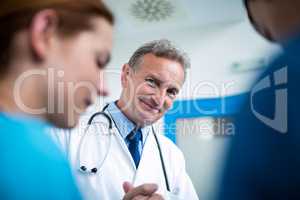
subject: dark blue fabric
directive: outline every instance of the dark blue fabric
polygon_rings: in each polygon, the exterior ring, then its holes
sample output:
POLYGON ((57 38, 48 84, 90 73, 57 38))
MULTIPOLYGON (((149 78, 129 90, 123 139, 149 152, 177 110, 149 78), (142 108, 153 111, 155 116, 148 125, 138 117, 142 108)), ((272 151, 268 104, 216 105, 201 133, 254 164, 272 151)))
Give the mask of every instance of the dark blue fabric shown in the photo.
POLYGON ((129 150, 134 161, 136 167, 137 169, 140 161, 141 154, 140 156, 139 146, 142 140, 142 134, 141 129, 137 129, 139 130, 133 130, 132 133, 129 134, 126 139, 127 139, 129 144, 128 147, 129 150))
POLYGON ((300 123, 299 119, 300 111, 300 91, 299 87, 300 75, 300 37, 284 46, 284 51, 268 68, 256 82, 256 83, 269 75, 274 83, 274 73, 284 67, 288 68, 288 81, 287 85, 282 85, 278 87, 275 85, 258 94, 253 102, 253 107, 262 114, 270 118, 275 117, 275 103, 274 99, 275 93, 280 88, 288 88, 288 131, 284 134, 277 131, 263 123, 252 112, 251 108, 250 95, 241 112, 236 117, 236 134, 232 139, 230 149, 225 163, 225 168, 220 186, 220 192, 217 199, 226 200, 245 200, 292 199, 300 200, 300 123))
POLYGON ((68 161, 59 149, 51 140, 45 130, 50 127, 42 122, 37 120, 21 117, 13 117, 0 112, 0 200, 33 200, 37 199, 44 200, 77 200, 81 198, 72 176, 68 161))

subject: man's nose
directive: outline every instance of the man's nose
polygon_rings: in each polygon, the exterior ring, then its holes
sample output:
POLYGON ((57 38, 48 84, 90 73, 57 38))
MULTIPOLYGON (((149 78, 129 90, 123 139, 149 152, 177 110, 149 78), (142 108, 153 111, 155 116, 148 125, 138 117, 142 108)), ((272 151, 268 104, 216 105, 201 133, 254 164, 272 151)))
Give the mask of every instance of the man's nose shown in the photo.
POLYGON ((163 90, 159 90, 161 91, 157 91, 153 98, 157 107, 161 108, 163 105, 165 100, 166 94, 167 93, 163 90))

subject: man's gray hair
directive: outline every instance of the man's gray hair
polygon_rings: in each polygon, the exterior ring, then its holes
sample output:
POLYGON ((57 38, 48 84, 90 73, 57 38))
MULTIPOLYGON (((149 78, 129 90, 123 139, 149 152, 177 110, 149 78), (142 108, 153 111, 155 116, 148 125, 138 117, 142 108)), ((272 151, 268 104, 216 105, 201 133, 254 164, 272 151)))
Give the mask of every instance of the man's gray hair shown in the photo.
POLYGON ((179 49, 170 42, 169 40, 165 39, 159 39, 161 40, 156 40, 146 43, 136 50, 130 59, 128 63, 130 67, 134 68, 132 69, 137 69, 142 60, 142 59, 144 55, 149 53, 153 54, 158 57, 161 57, 169 59, 173 61, 176 61, 181 64, 184 70, 185 78, 186 76, 186 69, 190 68, 190 62, 189 58, 186 53, 179 49))

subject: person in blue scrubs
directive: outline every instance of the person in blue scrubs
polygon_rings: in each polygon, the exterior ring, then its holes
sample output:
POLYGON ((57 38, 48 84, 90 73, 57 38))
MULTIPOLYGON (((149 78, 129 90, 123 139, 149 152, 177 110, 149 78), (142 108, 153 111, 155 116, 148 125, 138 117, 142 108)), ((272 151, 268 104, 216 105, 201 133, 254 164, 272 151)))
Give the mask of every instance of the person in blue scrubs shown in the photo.
POLYGON ((267 69, 257 80, 253 85, 249 98, 245 103, 243 108, 237 116, 236 129, 236 134, 232 139, 220 188, 218 199, 235 200, 300 199, 300 194, 299 190, 300 182, 300 143, 299 108, 300 96, 298 87, 300 78, 300 59, 299 55, 300 49, 300 1, 288 0, 249 0, 245 2, 250 20, 257 31, 268 40, 276 42, 282 46, 282 52, 270 65, 267 69))
POLYGON ((112 41, 112 31, 113 17, 109 10, 98 0, 81 1, 77 0, 2 0, 0 6, 0 145, 0 199, 55 199, 74 200, 82 198, 73 179, 68 162, 62 153, 49 137, 46 130, 51 126, 62 128, 71 128, 75 126, 81 113, 92 101, 92 90, 101 95, 108 94, 104 86, 98 83, 98 77, 102 76, 103 70, 109 59, 112 41))
POLYGON ((48 125, 44 122, 26 117, 18 117, 7 114, 1 113, 0 116, 1 131, 0 140, 0 156, 1 160, 0 183, 0 195, 1 199, 80 199, 80 195, 71 175, 68 163, 65 158, 57 148, 51 141, 46 134, 45 130, 48 125))

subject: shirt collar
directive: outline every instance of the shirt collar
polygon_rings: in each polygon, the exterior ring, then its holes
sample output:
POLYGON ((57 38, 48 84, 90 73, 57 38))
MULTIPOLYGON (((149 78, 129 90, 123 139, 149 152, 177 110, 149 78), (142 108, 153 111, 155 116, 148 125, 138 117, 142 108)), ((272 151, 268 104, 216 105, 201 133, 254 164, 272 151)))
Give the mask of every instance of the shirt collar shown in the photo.
MULTIPOLYGON (((110 114, 120 134, 124 140, 125 140, 128 135, 132 132, 135 127, 135 124, 127 118, 124 114, 119 108, 116 104, 116 102, 113 102, 108 105, 107 110, 110 114)), ((151 129, 151 125, 149 125, 142 128, 141 127, 143 142, 144 142, 148 134, 151 129)))

